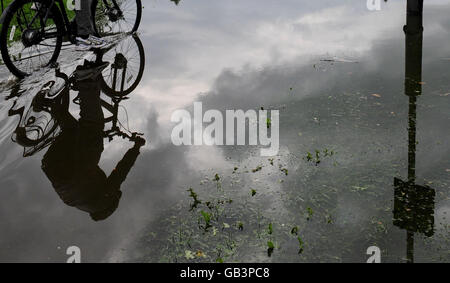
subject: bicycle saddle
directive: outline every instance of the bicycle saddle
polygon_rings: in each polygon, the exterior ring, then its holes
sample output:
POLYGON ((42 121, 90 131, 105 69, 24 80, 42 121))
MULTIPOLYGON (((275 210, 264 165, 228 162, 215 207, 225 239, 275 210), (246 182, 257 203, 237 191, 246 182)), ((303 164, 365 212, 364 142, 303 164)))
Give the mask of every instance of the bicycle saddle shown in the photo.
POLYGON ((76 83, 77 82, 88 80, 96 80, 96 79, 101 73, 109 64, 108 62, 93 62, 86 60, 85 60, 83 65, 78 66, 73 74, 73 77, 76 83))

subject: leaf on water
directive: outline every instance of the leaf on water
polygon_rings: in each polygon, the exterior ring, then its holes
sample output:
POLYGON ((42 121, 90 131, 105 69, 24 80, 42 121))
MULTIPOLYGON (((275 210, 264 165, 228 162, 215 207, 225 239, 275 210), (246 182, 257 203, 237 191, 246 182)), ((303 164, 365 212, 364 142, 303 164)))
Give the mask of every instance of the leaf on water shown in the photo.
POLYGON ((268 117, 266 121, 267 127, 268 128, 272 127, 271 126, 271 119, 269 118, 268 117))
POLYGON ((270 241, 267 243, 268 249, 267 251, 268 257, 272 257, 271 256, 273 253, 275 247, 273 243, 270 241))
POLYGON ((297 237, 299 245, 299 249, 298 254, 302 254, 304 249, 304 243, 300 236, 298 237, 297 237))
POLYGON ((205 222, 206 226, 205 229, 209 228, 210 227, 211 217, 211 213, 205 212, 206 211, 201 211, 201 213, 205 222))
POLYGON ((267 244, 268 248, 267 251, 268 257, 271 257, 275 248, 275 246, 272 241, 268 241, 267 244))
POLYGON ((263 167, 259 166, 251 171, 254 173, 258 172, 262 170, 262 168, 263 167))
POLYGON ((210 201, 206 201, 208 202, 205 202, 205 205, 211 210, 215 207, 213 205, 210 201))
POLYGON ((197 192, 196 194, 192 188, 188 189, 190 190, 186 190, 191 194, 189 195, 193 200, 194 201, 191 205, 190 210, 191 211, 197 208, 199 204, 203 203, 199 200, 197 192))
POLYGON ((312 217, 314 213, 312 209, 313 208, 308 207, 307 210, 308 215, 307 220, 309 221, 312 217))
POLYGON ((297 226, 293 228, 292 227, 291 234, 296 235, 298 235, 299 228, 297 226))
POLYGON ((193 252, 189 250, 185 250, 185 257, 187 260, 194 259, 195 257, 193 252))
POLYGON ((256 195, 257 192, 255 191, 257 190, 251 189, 251 195, 252 197, 256 195))
POLYGON ((362 192, 367 190, 368 189, 367 187, 357 186, 352 186, 352 191, 357 192, 362 192))
POLYGON ((273 234, 273 228, 272 223, 269 223, 268 228, 268 234, 273 234))
POLYGON ((333 224, 333 220, 331 216, 332 215, 327 215, 326 218, 327 224, 333 224))

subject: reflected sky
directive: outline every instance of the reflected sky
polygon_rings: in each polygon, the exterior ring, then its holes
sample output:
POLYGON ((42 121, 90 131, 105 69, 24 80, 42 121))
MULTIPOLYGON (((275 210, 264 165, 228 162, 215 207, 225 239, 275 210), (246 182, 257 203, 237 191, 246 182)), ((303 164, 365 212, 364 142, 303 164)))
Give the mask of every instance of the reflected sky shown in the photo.
MULTIPOLYGON (((235 199, 231 209, 238 215, 231 219, 249 223, 249 228, 236 235, 242 242, 228 261, 352 261, 363 262, 367 259, 365 251, 370 245, 380 245, 385 261, 402 262, 405 256, 405 232, 392 225, 393 179, 407 177, 408 98, 404 95, 405 1, 382 2, 382 11, 367 11, 365 1, 330 1, 182 0, 177 7, 170 0, 146 1, 140 32, 146 55, 146 69, 140 85, 122 105, 120 117, 129 121, 129 128, 144 133, 148 141, 123 186, 123 198, 114 216, 101 223, 92 222, 86 214, 64 205, 52 189, 41 169, 42 152, 28 158, 22 158, 22 149, 10 139, 18 120, 7 116, 13 101, 5 99, 14 83, 2 66, 2 97, 0 101, 0 211, 0 261, 66 261, 65 248, 74 245, 81 247, 83 261, 160 261, 187 260, 169 250, 173 245, 168 244, 173 226, 163 226, 167 218, 174 217, 181 223, 189 224, 189 200, 187 189, 193 186, 200 195, 215 195, 211 190, 216 172, 221 176, 224 188, 235 199), (280 152, 272 164, 254 147, 174 147, 169 140, 172 128, 170 117, 174 109, 191 109, 194 101, 202 101, 204 109, 280 109, 280 152), (262 212, 265 223, 274 222, 280 247, 268 258, 263 242, 243 236, 252 234, 254 212, 245 210, 245 206, 262 212), (281 232, 297 224, 306 245, 302 256, 297 255, 296 242, 281 232), (332 158, 324 158, 319 166, 305 160, 307 152, 326 149, 336 152, 332 158), (247 200, 250 188, 258 189, 258 201, 247 200), (313 221, 306 220, 307 208, 314 209, 313 221), (290 172, 287 176, 281 171, 285 167, 290 172), (251 171, 261 165, 261 172, 251 171)), ((449 177, 449 128, 450 84, 448 78, 450 62, 450 0, 426 1, 424 10, 423 93, 418 99, 417 136, 417 181, 436 190, 435 218, 436 232, 432 238, 417 238, 416 261, 449 261, 448 245, 449 177)), ((99 165, 106 173, 111 171, 129 147, 126 141, 118 140, 108 143, 99 165)), ((52 72, 28 78, 20 84, 20 102, 26 106, 52 72)), ((68 73, 74 70, 78 58, 67 50, 61 57, 61 64, 68 73)), ((209 252, 205 261, 216 261, 214 255, 209 252)), ((194 235, 202 235, 199 231, 191 227, 194 235)))

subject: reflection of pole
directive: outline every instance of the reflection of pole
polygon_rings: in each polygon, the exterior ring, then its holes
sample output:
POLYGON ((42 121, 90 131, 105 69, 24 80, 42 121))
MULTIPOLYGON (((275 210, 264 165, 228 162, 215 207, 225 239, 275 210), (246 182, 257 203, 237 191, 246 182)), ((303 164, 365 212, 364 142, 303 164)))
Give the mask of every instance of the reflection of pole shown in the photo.
POLYGON ((407 0, 407 15, 406 24, 404 27, 405 37, 405 93, 409 98, 408 125, 408 179, 406 182, 394 177, 395 194, 394 192, 394 217, 393 221, 394 225, 407 231, 406 236, 406 255, 408 263, 414 263, 414 233, 422 233, 430 238, 434 233, 434 206, 435 192, 431 187, 416 185, 416 151, 417 139, 416 134, 417 120, 417 99, 422 93, 422 59, 423 37, 423 0, 407 0))
MULTIPOLYGON (((423 0, 407 0, 407 23, 404 29, 406 37, 405 60, 405 94, 409 96, 408 149, 408 181, 411 187, 414 186, 416 177, 416 124, 416 108, 417 96, 421 95, 422 91, 421 81, 422 79, 422 57, 423 35, 423 0)), ((407 263, 414 263, 414 231, 407 230, 407 263)))
POLYGON ((414 263, 414 232, 408 231, 407 232, 407 262, 410 263, 414 263))
POLYGON ((416 143, 417 145, 416 138, 416 104, 417 98, 414 96, 409 96, 409 113, 408 117, 409 121, 408 136, 408 180, 411 184, 415 184, 416 174, 415 168, 416 164, 416 143))
MULTIPOLYGON (((408 117, 409 121, 408 136, 408 180, 410 190, 415 190, 414 186, 416 179, 416 119, 417 115, 416 110, 417 106, 416 105, 417 97, 414 95, 409 95, 409 112, 408 117)), ((407 263, 414 263, 414 232, 407 230, 407 263)), ((408 95, 408 92, 405 93, 408 95)))

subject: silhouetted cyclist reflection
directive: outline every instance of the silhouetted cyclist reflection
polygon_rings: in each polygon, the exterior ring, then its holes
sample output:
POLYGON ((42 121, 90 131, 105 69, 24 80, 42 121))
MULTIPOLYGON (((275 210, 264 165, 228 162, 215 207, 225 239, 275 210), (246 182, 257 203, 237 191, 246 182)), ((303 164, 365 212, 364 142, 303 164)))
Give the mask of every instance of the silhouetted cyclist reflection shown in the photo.
POLYGON ((98 165, 103 151, 104 125, 105 121, 101 105, 99 76, 106 65, 102 63, 92 63, 86 62, 83 66, 77 68, 74 76, 77 80, 74 84, 74 89, 79 91, 80 111, 80 119, 76 120, 63 105, 54 107, 52 111, 62 130, 61 134, 55 139, 42 160, 42 168, 60 198, 68 205, 89 213, 92 219, 96 221, 104 220, 114 213, 118 206, 122 194, 120 188, 138 157, 140 147, 145 144, 145 140, 139 137, 134 138, 134 145, 117 165, 108 177, 98 165))

